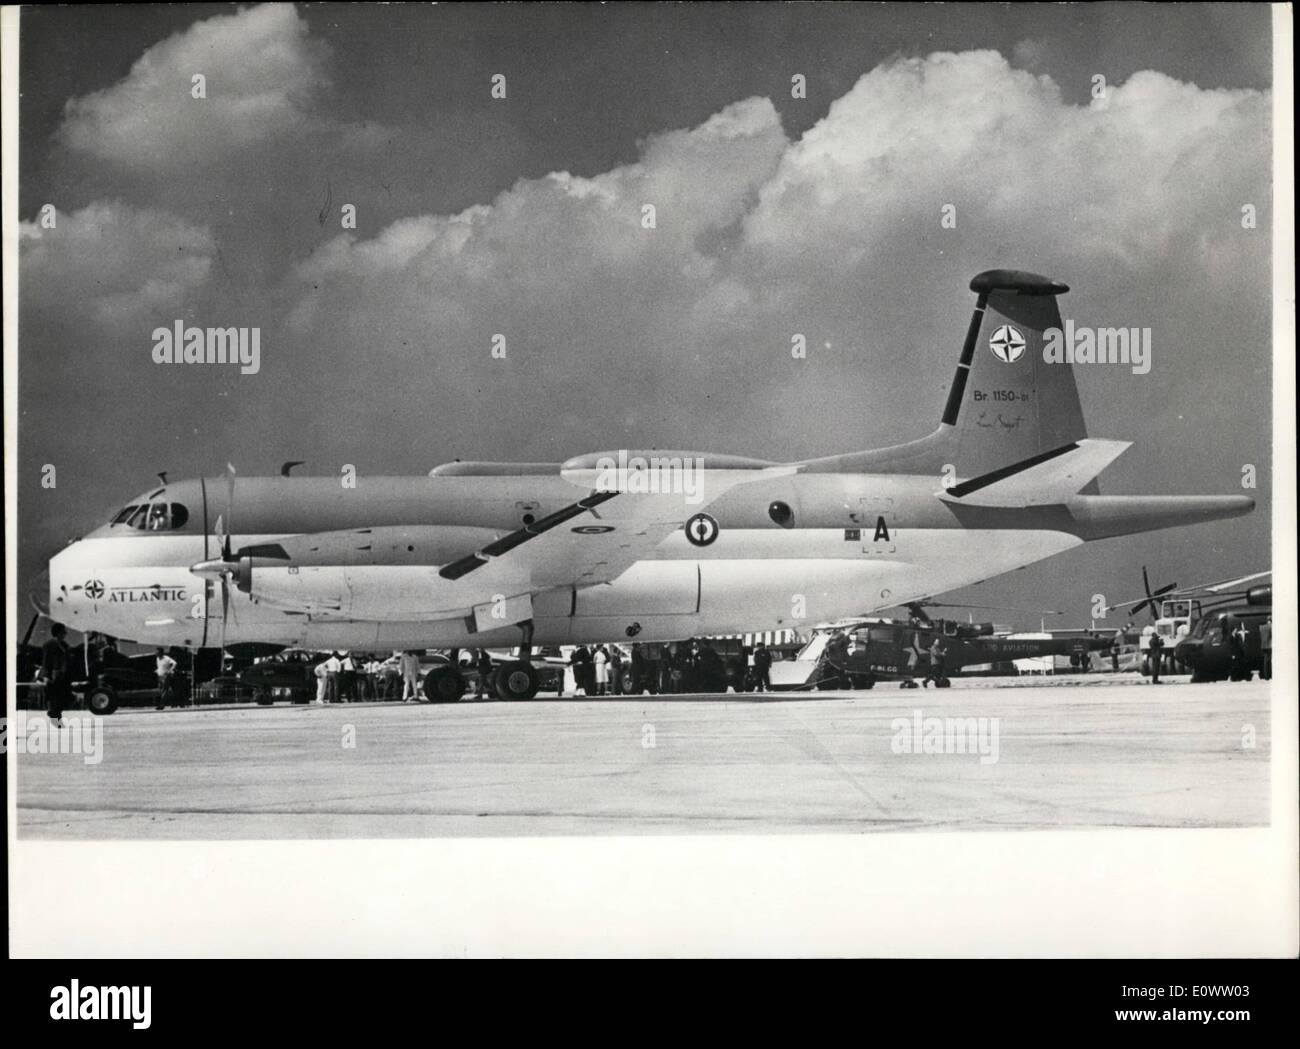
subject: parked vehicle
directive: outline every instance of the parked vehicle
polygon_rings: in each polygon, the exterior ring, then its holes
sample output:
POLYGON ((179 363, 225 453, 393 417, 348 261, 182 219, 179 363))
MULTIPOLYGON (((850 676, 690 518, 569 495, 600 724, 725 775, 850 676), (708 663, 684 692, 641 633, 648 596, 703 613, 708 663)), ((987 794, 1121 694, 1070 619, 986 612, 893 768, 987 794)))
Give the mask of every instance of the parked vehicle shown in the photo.
MULTIPOLYGON (((98 670, 93 681, 73 682, 72 689, 74 694, 82 698, 85 708, 98 715, 107 716, 123 706, 156 707, 163 704, 156 675, 151 669, 142 669, 138 663, 106 667, 98 670)), ((185 705, 190 701, 190 679, 188 674, 178 670, 172 678, 168 705, 185 705)))
POLYGON ((264 704, 276 699, 286 699, 304 704, 314 697, 316 689, 315 666, 329 657, 327 653, 301 651, 291 649, 268 657, 240 671, 237 676, 238 682, 253 690, 255 702, 264 704))
POLYGON ((200 705, 255 702, 268 705, 272 700, 267 690, 258 690, 244 683, 235 675, 223 675, 199 684, 196 694, 196 702, 200 705))

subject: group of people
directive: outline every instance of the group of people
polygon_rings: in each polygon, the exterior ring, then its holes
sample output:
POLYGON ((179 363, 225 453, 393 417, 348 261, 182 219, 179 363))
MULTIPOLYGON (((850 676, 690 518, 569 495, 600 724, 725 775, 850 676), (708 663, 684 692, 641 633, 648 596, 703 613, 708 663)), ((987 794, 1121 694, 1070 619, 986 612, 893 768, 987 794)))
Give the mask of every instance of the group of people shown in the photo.
POLYGON ((420 653, 415 649, 396 653, 383 661, 374 656, 353 655, 349 652, 333 652, 315 666, 316 688, 315 703, 321 704, 395 700, 400 685, 402 701, 414 702, 420 697, 420 653))
MULTIPOLYGON (((332 652, 327 658, 316 665, 314 671, 317 680, 316 703, 321 704, 397 700, 409 703, 421 701, 421 651, 412 649, 395 652, 384 661, 374 657, 355 657, 349 653, 332 652)), ((494 666, 491 657, 485 649, 479 649, 475 655, 462 654, 457 650, 452 651, 452 663, 463 672, 475 670, 476 698, 483 698, 488 692, 489 677, 494 666)))
POLYGON ((623 694, 625 682, 624 668, 625 664, 631 669, 632 681, 639 681, 644 671, 644 663, 639 644, 634 643, 626 657, 620 646, 599 644, 590 649, 585 645, 578 645, 570 655, 569 664, 572 674, 575 695, 579 690, 588 696, 623 694))
POLYGON ((753 648, 744 647, 727 660, 708 640, 694 639, 688 642, 654 646, 648 651, 635 641, 626 652, 619 644, 576 645, 569 659, 573 692, 591 696, 617 695, 647 691, 661 694, 727 691, 729 687, 738 690, 770 691, 771 651, 761 642, 753 648))

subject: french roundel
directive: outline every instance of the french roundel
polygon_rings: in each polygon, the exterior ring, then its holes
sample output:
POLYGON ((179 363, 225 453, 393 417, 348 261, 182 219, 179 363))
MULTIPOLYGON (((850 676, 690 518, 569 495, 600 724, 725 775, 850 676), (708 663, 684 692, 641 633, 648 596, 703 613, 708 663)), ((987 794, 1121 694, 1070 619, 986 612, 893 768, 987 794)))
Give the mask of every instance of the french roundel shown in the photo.
POLYGON ((717 537, 719 530, 717 520, 705 513, 700 513, 693 516, 686 522, 684 527, 686 536, 689 542, 699 547, 710 545, 717 537))
POLYGON ((996 329, 990 338, 989 343, 990 349, 997 358, 1005 363, 1015 363, 1024 353, 1026 345, 1025 338, 1019 330, 1010 325, 1002 325, 996 329))

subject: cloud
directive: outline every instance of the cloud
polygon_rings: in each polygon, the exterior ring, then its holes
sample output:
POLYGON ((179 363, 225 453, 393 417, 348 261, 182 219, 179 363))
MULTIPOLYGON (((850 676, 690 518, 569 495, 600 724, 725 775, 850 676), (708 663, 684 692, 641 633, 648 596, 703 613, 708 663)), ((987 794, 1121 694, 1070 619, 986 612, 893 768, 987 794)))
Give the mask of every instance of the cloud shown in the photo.
POLYGON ((23 320, 74 326, 79 322, 91 329, 83 333, 94 338, 117 334, 134 334, 151 329, 156 318, 173 319, 207 283, 216 247, 211 232, 165 212, 113 202, 98 202, 76 211, 56 215, 54 229, 45 228, 37 222, 21 222, 19 233, 23 320))
POLYGON ((641 342, 636 352, 649 356, 664 339, 688 338, 695 304, 725 305, 728 295, 719 295, 719 252, 788 144, 774 108, 767 99, 749 99, 730 106, 694 129, 666 132, 645 141, 640 160, 587 179, 563 172, 520 182, 492 202, 451 216, 424 216, 396 222, 372 239, 338 236, 297 267, 293 278, 303 292, 291 318, 295 329, 317 336, 321 330, 372 343, 376 329, 402 336, 407 345, 428 345, 431 336, 467 346, 484 342, 487 333, 520 333, 539 349, 547 337, 571 346, 590 339, 610 338, 633 316, 632 328, 657 328, 658 338, 641 342), (654 208, 654 228, 646 228, 646 207, 654 208))
POLYGON ((1238 203, 1260 199, 1268 166, 1267 97, 1254 91, 1206 91, 1153 72, 1140 72, 1086 107, 1065 104, 1052 80, 1014 69, 995 51, 933 55, 886 64, 867 74, 788 152, 747 222, 748 238, 777 252, 803 256, 810 245, 839 241, 851 230, 853 256, 878 262, 883 249, 895 250, 900 237, 984 248, 1002 238, 1022 242, 1027 253, 1046 254, 1066 227, 1071 265, 1085 271, 1095 266, 1119 265, 1126 280, 1168 265, 1172 252, 1202 238, 1238 238, 1238 203), (957 207, 957 237, 940 228, 938 215, 943 203, 957 207))
POLYGON ((163 174, 206 164, 281 138, 300 134, 318 96, 329 87, 326 46, 309 38, 307 27, 291 5, 271 4, 197 22, 191 28, 148 49, 119 84, 68 102, 61 134, 64 143, 73 150, 127 169, 163 174), (192 97, 192 78, 197 74, 206 78, 206 98, 192 97))
MULTIPOLYGON (((682 444, 792 458, 891 442, 929 429, 918 406, 941 406, 964 324, 969 276, 997 265, 1041 270, 1075 287, 1064 308, 1097 324, 1152 326, 1163 393, 1185 414, 1228 337, 1252 365, 1267 359, 1269 104, 1267 92, 1205 89, 1142 71, 1085 106, 1067 103, 1052 78, 1015 68, 995 50, 889 60, 864 74, 807 133, 792 142, 767 98, 741 99, 694 126, 649 135, 635 160, 589 176, 554 170, 453 214, 414 209, 375 227, 371 203, 362 229, 320 240, 319 202, 293 200, 312 179, 320 142, 375 142, 388 133, 380 124, 339 125, 318 110, 329 81, 327 56, 291 7, 265 7, 208 20, 149 50, 121 84, 71 104, 66 132, 131 165, 152 153, 192 163, 221 146, 215 168, 156 182, 147 207, 99 204, 75 216, 71 230, 26 246, 24 284, 54 281, 64 301, 87 302, 102 323, 164 310, 170 318, 196 312, 264 327, 268 381, 293 381, 304 394, 288 415, 331 398, 331 385, 365 359, 370 373, 346 401, 354 423, 303 432, 326 442, 357 431, 414 375, 428 378, 427 388, 396 403, 401 423, 462 454, 564 458, 592 443, 682 444), (233 100, 210 91, 217 136, 194 138, 188 89, 161 102, 157 88, 203 66, 211 84, 246 85, 233 100), (513 405, 521 426, 465 428, 467 404, 513 405), (628 396, 634 390, 692 390, 699 398, 628 396), (1242 204, 1259 206, 1260 230, 1241 229, 1242 204), (795 334, 813 347, 804 363, 788 353, 795 334), (495 334, 507 336, 506 360, 489 356, 495 334), (956 208, 956 229, 940 224, 945 204, 956 208), (87 253, 79 244, 97 235, 107 250, 87 253), (758 422, 777 405, 779 425, 758 422), (257 116, 236 129, 234 113, 257 116)), ((1090 400, 1097 433, 1155 408, 1133 383, 1090 400)), ((386 177, 428 186, 425 152, 384 150, 386 177)), ((337 187, 367 167, 365 148, 340 165, 332 206, 358 197, 337 187)))
MULTIPOLYGON (((977 51, 889 62, 867 73, 799 141, 789 142, 766 99, 739 101, 698 126, 648 138, 637 161, 587 179, 562 172, 520 182, 494 200, 454 215, 420 215, 394 223, 373 237, 339 236, 297 267, 290 282, 291 327, 321 361, 341 366, 355 346, 438 376, 423 405, 438 420, 464 411, 465 396, 485 391, 523 403, 549 370, 584 376, 579 388, 551 395, 551 407, 581 411, 591 432, 639 431, 649 441, 680 445, 682 432, 736 447, 736 434, 752 434, 754 405, 781 405, 781 418, 806 421, 767 436, 763 454, 797 456, 899 439, 929 427, 898 410, 897 389, 913 387, 909 402, 940 406, 966 318, 949 307, 962 304, 969 276, 993 265, 1043 269, 1084 291, 1065 301, 1102 322, 1153 326, 1174 395, 1195 391, 1215 339, 1168 307, 1167 287, 1219 303, 1215 323, 1246 332, 1267 301, 1268 237, 1242 231, 1239 205, 1268 199, 1268 97, 1260 92, 1201 89, 1153 72, 1138 73, 1089 106, 1067 104, 1052 79, 1012 68, 998 52, 977 51), (708 414, 674 402, 627 406, 626 389, 671 390, 682 385, 720 391, 708 414), (513 365, 494 369, 486 351, 492 333, 507 334, 513 365), (816 348, 806 365, 793 364, 788 351, 795 332, 816 348), (657 227, 646 231, 639 221, 644 203, 656 205, 657 227), (828 420, 860 420, 851 432, 827 432, 828 420), (957 229, 940 225, 943 205, 956 206, 957 229)), ((1145 394, 1134 388, 1101 404, 1138 409, 1145 394)))

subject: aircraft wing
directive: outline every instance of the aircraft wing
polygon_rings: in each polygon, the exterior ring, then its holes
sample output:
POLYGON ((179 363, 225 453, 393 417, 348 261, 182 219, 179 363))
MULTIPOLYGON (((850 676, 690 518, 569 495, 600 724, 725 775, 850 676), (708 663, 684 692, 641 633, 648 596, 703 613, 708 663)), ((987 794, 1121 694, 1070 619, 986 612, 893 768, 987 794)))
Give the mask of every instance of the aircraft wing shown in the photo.
MULTIPOLYGON (((637 561, 649 555, 665 538, 730 490, 742 485, 793 474, 797 466, 699 470, 695 494, 638 490, 636 485, 620 479, 617 491, 600 490, 609 479, 585 459, 568 463, 561 476, 587 493, 560 510, 493 541, 443 566, 437 574, 463 594, 479 590, 475 607, 499 594, 507 606, 505 622, 516 622, 525 615, 510 608, 510 599, 558 586, 589 586, 610 582, 637 561)), ((703 522, 704 535, 718 526, 703 522)))

